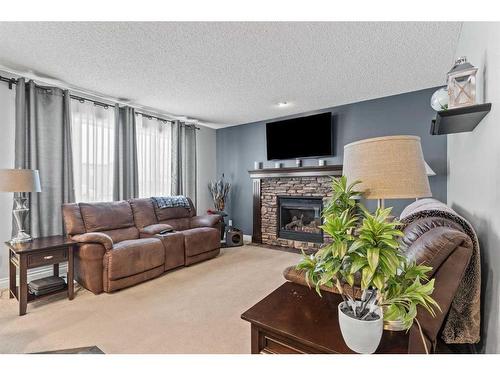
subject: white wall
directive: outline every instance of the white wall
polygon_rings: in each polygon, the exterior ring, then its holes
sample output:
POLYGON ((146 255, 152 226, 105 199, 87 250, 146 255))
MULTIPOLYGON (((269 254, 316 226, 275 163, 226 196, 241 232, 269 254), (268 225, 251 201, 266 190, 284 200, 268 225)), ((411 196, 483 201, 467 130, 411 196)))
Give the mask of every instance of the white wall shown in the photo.
POLYGON ((198 199, 197 208, 198 214, 204 214, 208 208, 213 208, 213 204, 207 186, 208 182, 216 178, 216 130, 207 127, 199 126, 200 129, 197 134, 197 201, 198 199))
POLYGON ((488 353, 500 353, 500 347, 500 233, 500 67, 500 23, 464 23, 458 45, 456 56, 466 56, 471 63, 479 68, 478 90, 479 100, 492 103, 492 110, 473 132, 448 135, 448 204, 473 223, 478 234, 481 248, 483 289, 483 328, 482 343, 479 349, 488 353))
MULTIPOLYGON (((15 109, 15 93, 14 89, 10 90, 5 82, 0 82, 0 168, 14 168, 14 141, 15 137, 14 133, 15 109)), ((3 242, 11 238, 11 230, 12 218, 11 214, 12 206, 12 193, 6 193, 0 192, 0 280, 8 276, 8 254, 3 242)))

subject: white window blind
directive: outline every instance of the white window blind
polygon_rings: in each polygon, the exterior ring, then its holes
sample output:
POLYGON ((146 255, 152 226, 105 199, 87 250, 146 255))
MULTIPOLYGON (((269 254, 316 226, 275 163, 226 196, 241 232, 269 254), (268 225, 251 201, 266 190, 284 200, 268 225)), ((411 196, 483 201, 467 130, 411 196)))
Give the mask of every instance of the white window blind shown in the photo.
POLYGON ((86 101, 82 103, 77 100, 71 100, 72 139, 75 197, 77 202, 113 201, 113 176, 114 154, 115 122, 115 112, 113 107, 105 108, 86 101))
POLYGON ((139 114, 136 119, 137 152, 138 158, 139 192, 139 197, 168 196, 171 194, 171 144, 172 123, 148 118, 139 114))

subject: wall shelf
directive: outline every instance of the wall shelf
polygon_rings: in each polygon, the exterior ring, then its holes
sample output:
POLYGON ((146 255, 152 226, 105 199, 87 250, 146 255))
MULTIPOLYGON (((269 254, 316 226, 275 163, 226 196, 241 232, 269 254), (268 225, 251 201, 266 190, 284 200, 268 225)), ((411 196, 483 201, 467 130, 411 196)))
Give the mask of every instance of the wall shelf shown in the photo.
POLYGON ((435 120, 432 120, 430 135, 437 135, 448 134, 472 131, 487 114, 491 109, 491 103, 487 103, 459 108, 455 108, 438 112, 435 120))

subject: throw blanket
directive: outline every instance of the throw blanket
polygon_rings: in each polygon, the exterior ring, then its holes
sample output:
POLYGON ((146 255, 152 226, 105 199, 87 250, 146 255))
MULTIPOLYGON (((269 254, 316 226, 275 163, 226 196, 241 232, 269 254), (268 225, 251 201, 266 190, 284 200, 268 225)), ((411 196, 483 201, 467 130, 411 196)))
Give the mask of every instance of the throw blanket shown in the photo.
POLYGON ((481 279, 480 256, 479 244, 476 233, 470 223, 460 216, 453 210, 442 203, 434 199, 421 199, 411 204, 405 208, 400 217, 403 227, 418 219, 428 217, 440 217, 448 219, 456 223, 461 226, 465 234, 469 236, 473 244, 473 251, 471 259, 453 301, 446 321, 442 332, 442 339, 449 344, 477 343, 480 339, 480 295, 481 279))
POLYGON ((188 200, 185 196, 177 195, 179 196, 159 197, 153 197, 151 198, 154 202, 157 208, 161 209, 168 208, 181 207, 190 210, 191 208, 190 204, 188 200))

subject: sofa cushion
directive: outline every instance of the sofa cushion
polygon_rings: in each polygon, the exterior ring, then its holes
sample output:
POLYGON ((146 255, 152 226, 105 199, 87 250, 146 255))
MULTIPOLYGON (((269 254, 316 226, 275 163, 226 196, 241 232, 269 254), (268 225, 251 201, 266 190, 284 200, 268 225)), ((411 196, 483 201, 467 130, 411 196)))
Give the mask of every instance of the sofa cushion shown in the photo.
POLYGON ((143 227, 140 231, 140 233, 141 237, 145 237, 152 236, 158 234, 159 234, 163 231, 165 231, 165 233, 171 232, 175 229, 173 227, 167 224, 153 224, 143 227))
POLYGON ((219 215, 198 215, 200 216, 195 216, 190 219, 190 228, 205 227, 216 227, 220 224, 222 217, 219 215))
POLYGON ((114 245, 113 249, 109 251, 105 254, 104 261, 107 267, 109 279, 114 280, 140 273, 154 268, 164 264, 165 254, 164 248, 160 239, 156 238, 143 238, 145 239, 128 240, 120 242, 114 245))
POLYGON ((449 227, 436 227, 419 236, 405 252, 406 257, 418 264, 423 264, 432 267, 432 271, 427 275, 432 278, 439 268, 458 247, 464 247, 472 250, 472 243, 470 239, 465 233, 449 227))
POLYGON ((121 241, 137 239, 140 237, 139 234, 139 230, 135 227, 129 227, 127 228, 123 228, 110 230, 106 231, 102 231, 102 233, 106 234, 110 237, 111 237, 114 243, 121 242, 121 241))
POLYGON ((158 222, 155 212, 152 199, 150 198, 140 198, 129 200, 130 205, 132 210, 135 224, 137 228, 141 229, 147 226, 159 223, 158 222))
POLYGON ((127 201, 118 201, 116 202, 82 203, 80 203, 80 208, 85 227, 87 232, 92 232, 101 231, 124 228, 134 226, 133 215, 130 205, 127 201))
POLYGON ((173 232, 162 235, 158 235, 156 236, 162 240, 165 250, 165 271, 185 265, 184 235, 182 234, 185 232, 173 232))
POLYGON ((404 237, 400 238, 401 248, 404 252, 408 248, 417 240, 428 232, 436 228, 441 227, 448 227, 460 231, 463 229, 455 222, 449 219, 444 218, 440 217, 430 216, 432 217, 425 217, 417 219, 411 222, 404 227, 404 237))
POLYGON ((189 229, 182 232, 184 236, 186 257, 194 256, 199 254, 220 248, 220 231, 216 229, 208 227, 189 229))
POLYGON ((103 284, 103 288, 105 292, 112 292, 132 286, 154 278, 160 276, 164 271, 163 266, 162 266, 137 274, 116 280, 104 280, 103 284))
POLYGON ((66 203, 68 204, 63 204, 62 209, 64 225, 65 231, 67 235, 73 235, 87 232, 81 215, 80 206, 76 203, 66 203))
POLYGON ((179 219, 175 219, 165 220, 161 221, 161 224, 166 224, 172 227, 174 230, 179 231, 183 231, 191 228, 190 225, 190 218, 177 218, 179 219))

